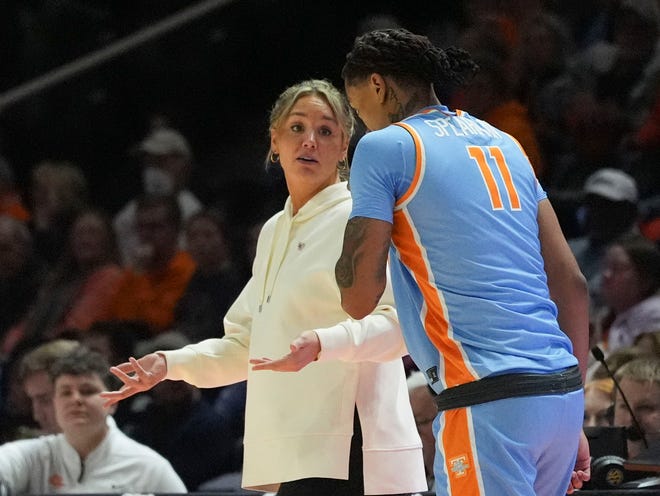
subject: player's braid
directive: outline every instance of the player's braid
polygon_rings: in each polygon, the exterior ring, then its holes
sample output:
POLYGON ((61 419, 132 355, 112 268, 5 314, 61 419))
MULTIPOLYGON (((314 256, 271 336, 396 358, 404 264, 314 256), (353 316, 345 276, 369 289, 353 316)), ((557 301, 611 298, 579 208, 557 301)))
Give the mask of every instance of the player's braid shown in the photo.
POLYGON ((461 84, 465 83, 469 79, 480 69, 476 62, 470 56, 468 52, 462 49, 455 47, 449 47, 443 50, 437 49, 440 52, 438 56, 438 63, 442 71, 433 81, 452 81, 461 84))
POLYGON ((342 71, 342 77, 350 81, 364 78, 375 72, 393 77, 399 80, 414 84, 431 83, 463 82, 479 68, 466 51, 453 47, 443 50, 433 45, 426 37, 413 34, 403 29, 385 29, 370 32, 357 38, 353 48, 346 56, 346 62, 342 71))

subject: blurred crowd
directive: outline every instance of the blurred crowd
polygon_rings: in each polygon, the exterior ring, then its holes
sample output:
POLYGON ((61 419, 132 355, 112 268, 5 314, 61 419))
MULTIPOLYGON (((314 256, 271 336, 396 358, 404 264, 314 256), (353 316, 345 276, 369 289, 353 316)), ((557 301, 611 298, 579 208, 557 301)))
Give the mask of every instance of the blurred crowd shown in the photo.
MULTIPOLYGON (((589 284, 592 300, 590 313, 592 345, 600 347, 613 373, 618 373, 647 433, 660 433, 660 2, 656 0, 619 0, 580 2, 513 0, 504 1, 474 0, 465 3, 463 16, 428 20, 425 33, 440 46, 454 45, 467 49, 482 69, 465 88, 436 88, 442 102, 484 119, 518 139, 557 211, 561 226, 589 284)), ((283 198, 277 171, 263 171, 270 183, 258 205, 246 205, 252 218, 238 221, 225 203, 196 192, 191 177, 199 165, 190 143, 198 141, 173 128, 166 117, 157 116, 144 136, 136 136, 128 153, 139 170, 134 190, 139 192, 116 211, 107 211, 91 191, 89 172, 72 160, 44 159, 30 167, 28 183, 22 188, 10 160, 0 157, 0 443, 59 431, 57 425, 38 404, 50 401, 48 392, 36 392, 26 368, 26 357, 45 344, 66 340, 78 342, 102 354, 110 365, 139 355, 223 335, 223 316, 248 279, 260 224, 281 206, 283 198)), ((119 430, 156 450, 170 462, 190 491, 223 474, 240 470, 245 385, 203 391, 182 382, 166 381, 151 391, 121 404, 113 416, 119 430)), ((621 400, 602 364, 595 360, 588 376, 585 425, 631 425, 630 416, 619 407, 621 400)), ((386 11, 363 17, 357 31, 406 24, 406 20, 386 11)), ((429 427, 429 402, 420 405, 419 430, 429 427)), ((631 456, 639 452, 639 444, 630 445, 631 456)))

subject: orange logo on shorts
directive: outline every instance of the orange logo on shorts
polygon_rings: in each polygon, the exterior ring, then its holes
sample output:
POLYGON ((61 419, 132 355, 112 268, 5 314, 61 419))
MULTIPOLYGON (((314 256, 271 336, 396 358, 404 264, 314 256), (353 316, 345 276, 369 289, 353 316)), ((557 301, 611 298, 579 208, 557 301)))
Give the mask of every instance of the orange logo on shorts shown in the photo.
POLYGON ((470 467, 468 461, 467 455, 461 455, 451 459, 449 461, 450 470, 455 477, 462 477, 466 475, 469 468, 470 467))

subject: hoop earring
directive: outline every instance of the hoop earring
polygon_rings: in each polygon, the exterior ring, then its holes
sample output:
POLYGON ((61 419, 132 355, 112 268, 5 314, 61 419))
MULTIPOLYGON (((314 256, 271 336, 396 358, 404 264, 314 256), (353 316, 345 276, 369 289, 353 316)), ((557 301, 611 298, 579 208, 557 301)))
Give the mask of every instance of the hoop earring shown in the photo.
POLYGON ((272 151, 269 157, 270 162, 274 164, 278 162, 279 162, 279 154, 272 151))
POLYGON ((337 169, 341 180, 345 181, 348 179, 349 173, 349 169, 348 162, 346 158, 344 158, 337 163, 337 169))

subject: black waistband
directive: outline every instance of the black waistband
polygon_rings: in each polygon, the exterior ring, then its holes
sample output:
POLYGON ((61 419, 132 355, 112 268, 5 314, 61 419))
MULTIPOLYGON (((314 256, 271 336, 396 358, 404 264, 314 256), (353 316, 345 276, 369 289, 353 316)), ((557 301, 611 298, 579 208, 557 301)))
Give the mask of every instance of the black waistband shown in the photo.
POLYGON ((581 373, 578 367, 574 366, 555 373, 545 374, 523 373, 506 374, 488 377, 475 381, 446 389, 434 398, 439 411, 455 409, 507 398, 526 396, 551 395, 563 394, 581 389, 582 385, 581 373))

